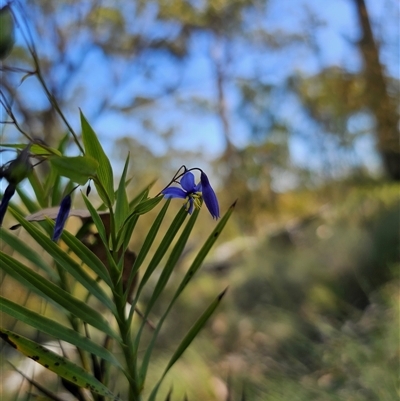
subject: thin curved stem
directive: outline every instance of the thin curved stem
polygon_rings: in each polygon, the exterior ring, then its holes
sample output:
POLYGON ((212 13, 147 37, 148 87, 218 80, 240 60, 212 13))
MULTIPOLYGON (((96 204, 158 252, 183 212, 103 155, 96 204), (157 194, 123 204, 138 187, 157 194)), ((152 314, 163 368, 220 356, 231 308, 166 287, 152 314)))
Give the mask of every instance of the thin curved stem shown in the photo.
MULTIPOLYGON (((20 12, 23 17, 24 27, 27 30, 22 29, 20 30, 33 60, 35 69, 34 72, 46 95, 49 101, 56 111, 66 126, 73 137, 75 142, 82 154, 85 154, 84 150, 75 132, 72 127, 69 123, 64 114, 59 106, 56 98, 51 92, 48 87, 44 79, 42 72, 38 55, 36 49, 34 41, 32 37, 30 29, 27 23, 27 18, 24 10, 22 6, 19 6, 20 12)), ((16 19, 14 14, 14 18, 16 19)))

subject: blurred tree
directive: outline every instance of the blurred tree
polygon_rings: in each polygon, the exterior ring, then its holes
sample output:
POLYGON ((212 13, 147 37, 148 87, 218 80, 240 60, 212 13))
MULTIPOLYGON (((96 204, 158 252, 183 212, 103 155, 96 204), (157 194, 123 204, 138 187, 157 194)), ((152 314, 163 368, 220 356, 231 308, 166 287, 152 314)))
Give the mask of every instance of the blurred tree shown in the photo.
POLYGON ((162 81, 155 82, 154 73, 143 54, 155 50, 168 50, 172 47, 168 32, 165 39, 161 40, 153 36, 153 32, 141 28, 147 23, 148 10, 137 7, 132 3, 121 1, 111 7, 99 5, 96 1, 85 2, 81 1, 71 2, 67 1, 53 2, 45 0, 37 1, 14 2, 13 10, 19 22, 20 31, 30 45, 19 44, 10 56, 6 65, 2 67, 2 92, 12 101, 14 114, 19 118, 20 125, 26 128, 28 132, 50 143, 65 130, 58 117, 57 111, 40 90, 38 86, 40 79, 36 73, 39 71, 48 89, 47 97, 52 96, 66 115, 73 121, 78 107, 90 109, 88 114, 93 118, 101 118, 106 109, 122 114, 130 113, 154 103, 158 99, 174 90, 177 80, 164 77, 162 81), (146 77, 156 85, 155 91, 139 89, 127 94, 126 89, 137 76, 146 77), (32 62, 29 46, 36 56, 32 62), (32 47, 34 43, 38 44, 37 48, 32 47))
MULTIPOLYGON (((372 131, 370 120, 375 118, 378 145, 392 177, 396 176, 396 132, 391 128, 397 119, 390 93, 396 86, 395 79, 384 76, 383 67, 379 62, 377 41, 370 32, 361 43, 365 57, 365 71, 351 71, 346 67, 320 64, 321 54, 327 50, 316 46, 318 31, 324 25, 318 16, 312 15, 296 30, 284 23, 277 28, 267 21, 275 3, 271 0, 210 0, 195 2, 186 0, 120 1, 111 4, 92 1, 25 1, 13 5, 19 23, 19 31, 24 32, 30 43, 27 27, 31 28, 33 40, 40 44, 37 54, 41 72, 49 91, 74 127, 77 108, 81 106, 105 140, 127 137, 136 139, 123 149, 140 153, 138 160, 143 160, 145 154, 165 157, 162 163, 166 175, 177 168, 176 155, 182 152, 182 143, 189 147, 200 131, 206 138, 217 135, 224 150, 215 164, 223 182, 229 190, 244 199, 242 215, 251 223, 259 212, 274 203, 275 192, 298 186, 319 175, 320 182, 353 172, 364 162, 354 150, 358 139, 372 131), (302 166, 295 160, 297 148, 293 140, 301 136, 310 155, 302 166), (297 70, 295 63, 281 67, 285 60, 291 60, 296 48, 309 54, 297 70), (304 65, 311 59, 320 66, 312 75, 304 65), (252 198, 252 213, 244 206, 252 198), (305 116, 301 125, 293 114, 305 116), (366 119, 368 124, 353 124, 366 119), (317 127, 310 133, 310 123, 317 127), (372 73, 378 74, 380 79, 373 78, 372 73), (141 152, 146 146, 151 152, 141 152), (318 157, 319 164, 312 163, 318 157)), ((18 44, 3 65, 2 92, 12 101, 15 114, 20 120, 21 126, 50 143, 65 130, 56 110, 38 89, 38 81, 33 74, 21 83, 21 70, 35 72, 39 66, 32 63, 27 47, 21 45, 20 34, 18 44)), ((193 149, 185 155, 192 160, 210 159, 199 154, 210 149, 193 149)), ((364 16, 360 23, 368 31, 364 16)))
POLYGON ((364 69, 363 73, 365 81, 365 88, 366 105, 374 115, 378 149, 381 154, 387 174, 393 179, 399 181, 400 179, 400 154, 399 131, 399 110, 394 99, 389 95, 389 86, 385 74, 384 69, 380 61, 379 50, 379 46, 372 30, 369 13, 364 0, 354 0, 356 10, 361 32, 361 37, 358 44, 364 63, 364 69))

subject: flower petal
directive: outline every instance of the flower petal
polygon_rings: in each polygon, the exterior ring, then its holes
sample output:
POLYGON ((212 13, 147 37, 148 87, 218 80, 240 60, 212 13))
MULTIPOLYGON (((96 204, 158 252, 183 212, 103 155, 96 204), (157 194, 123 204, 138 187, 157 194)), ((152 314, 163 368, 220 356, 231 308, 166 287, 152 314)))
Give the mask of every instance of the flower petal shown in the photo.
POLYGON ((71 208, 71 197, 68 193, 68 195, 64 197, 61 203, 59 211, 57 216, 53 234, 52 239, 54 241, 58 241, 62 233, 71 208))
POLYGON ((174 187, 170 187, 165 189, 161 192, 163 194, 166 199, 176 198, 180 198, 184 199, 187 197, 187 193, 180 188, 174 187))
POLYGON ((219 206, 217 198, 215 193, 209 182, 207 175, 205 173, 201 172, 202 193, 205 204, 213 218, 218 219, 220 215, 219 212, 219 206))
POLYGON ((186 172, 183 176, 180 181, 180 183, 183 189, 190 193, 194 192, 195 188, 195 178, 192 172, 186 172))

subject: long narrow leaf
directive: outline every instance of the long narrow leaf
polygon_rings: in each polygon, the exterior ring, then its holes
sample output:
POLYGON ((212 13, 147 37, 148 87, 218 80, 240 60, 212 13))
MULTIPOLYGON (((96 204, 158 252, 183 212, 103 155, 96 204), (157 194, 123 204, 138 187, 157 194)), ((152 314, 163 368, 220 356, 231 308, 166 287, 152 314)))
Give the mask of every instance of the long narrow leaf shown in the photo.
MULTIPOLYGON (((57 155, 61 156, 61 154, 59 150, 50 147, 40 143, 32 143, 30 149, 30 153, 31 153, 38 156, 42 156, 57 155)), ((6 148, 21 149, 21 150, 26 148, 26 143, 18 144, 8 144, 2 143, 1 146, 6 148)))
POLYGON ((126 244, 126 240, 130 238, 133 228, 137 221, 138 216, 149 212, 159 204, 163 198, 162 196, 158 196, 158 197, 150 199, 145 200, 135 207, 133 212, 126 218, 123 225, 120 229, 118 233, 118 242, 117 249, 119 249, 122 244, 126 244))
POLYGON ((118 241, 117 246, 117 250, 119 250, 123 245, 123 249, 126 250, 128 246, 134 229, 138 221, 140 216, 139 215, 135 215, 127 221, 123 226, 120 233, 118 233, 119 238, 118 241))
POLYGON ((166 233, 158 248, 150 262, 142 279, 139 285, 138 294, 151 276, 158 265, 164 256, 175 237, 178 231, 181 227, 188 214, 186 210, 182 207, 178 212, 166 233))
POLYGON ((133 210, 132 214, 144 214, 149 212, 150 211, 160 203, 163 198, 163 196, 156 196, 156 197, 144 200, 139 203, 133 210))
MULTIPOLYGON (((128 281, 127 288, 130 288, 134 277, 145 259, 152 245, 167 211, 170 204, 171 200, 167 200, 154 221, 146 237, 137 257, 130 273, 129 279, 128 281)), ((128 296, 128 290, 125 296, 125 303, 128 296)), ((132 314, 134 309, 132 307, 132 314)), ((129 316, 131 320, 132 315, 129 316)))
POLYGON ((31 197, 27 195, 25 191, 20 187, 22 186, 17 186, 16 191, 20 198, 23 204, 29 212, 30 213, 34 213, 41 209, 39 205, 31 199, 31 197))
POLYGON ((127 170, 129 163, 129 155, 128 155, 123 171, 118 188, 115 209, 115 216, 116 230, 118 231, 122 226, 125 220, 128 216, 129 211, 129 207, 127 195, 126 190, 126 178, 127 170))
POLYGON ((16 251, 26 259, 31 262, 36 266, 43 270, 50 278, 56 279, 57 277, 54 271, 50 266, 46 264, 42 257, 40 256, 24 242, 4 228, 0 228, 0 240, 8 244, 12 249, 16 251))
POLYGON ((82 193, 83 198, 88 209, 102 241, 105 247, 105 250, 107 255, 107 259, 108 265, 110 269, 110 274, 113 276, 118 276, 120 271, 111 255, 109 248, 108 239, 105 227, 98 213, 93 206, 87 197, 82 193))
MULTIPOLYGON (((92 294, 105 304, 108 308, 116 313, 114 304, 111 300, 101 288, 97 282, 87 274, 81 266, 76 262, 54 242, 41 231, 37 228, 32 223, 28 222, 20 215, 15 211, 11 210, 18 221, 43 249, 51 256, 92 294)), ((47 220, 50 225, 54 226, 54 222, 49 219, 47 220)))
POLYGON ((186 245, 188 239, 196 221, 198 217, 200 210, 196 209, 190 218, 183 231, 176 243, 163 269, 150 299, 147 304, 146 308, 145 317, 148 316, 152 308, 164 289, 172 273, 174 268, 180 257, 186 245))
MULTIPOLYGON (((137 335, 136 342, 139 343, 141 335, 143 331, 146 320, 152 308, 164 289, 169 279, 178 260, 182 253, 199 214, 200 210, 198 208, 193 214, 186 225, 180 237, 174 247, 160 276, 152 295, 147 305, 143 321, 137 335)), ((147 347, 142 363, 141 370, 141 377, 145 377, 147 373, 148 367, 153 349, 156 341, 152 341, 147 347)))
POLYGON ((104 245, 108 248, 108 243, 106 231, 102 220, 101 219, 99 214, 89 200, 83 193, 82 195, 83 199, 95 225, 102 240, 104 245))
MULTIPOLYGON (((55 206, 60 204, 62 195, 61 190, 61 177, 54 169, 50 169, 44 184, 45 197, 51 199, 50 206, 55 206)), ((59 156, 60 156, 64 153, 68 143, 70 136, 68 132, 60 141, 56 151, 59 156)))
POLYGON ((37 172, 33 168, 32 170, 28 177, 30 183, 35 193, 36 198, 40 206, 43 208, 47 207, 47 201, 45 198, 45 192, 41 183, 38 176, 37 172))
POLYGON ((233 212, 236 203, 235 201, 224 216, 223 216, 202 247, 196 257, 189 269, 185 275, 179 287, 174 295, 173 300, 176 300, 185 288, 201 266, 205 258, 218 238, 233 212))
POLYGON ((79 240, 69 232, 64 230, 61 238, 72 251, 77 255, 79 259, 89 267, 94 272, 106 283, 112 288, 112 283, 107 269, 100 259, 79 240))
POLYGON ((10 345, 21 353, 55 373, 60 377, 65 379, 73 383, 79 387, 88 389, 92 392, 112 399, 116 401, 121 399, 114 395, 111 391, 85 370, 74 363, 37 343, 5 329, 0 329, 0 337, 10 345))
POLYGON ((68 178, 74 182, 83 185, 87 182, 90 177, 95 175, 99 165, 98 161, 92 157, 87 155, 85 156, 80 156, 72 157, 60 156, 62 157, 54 156, 49 159, 51 165, 60 175, 68 178))
MULTIPOLYGON (((212 232, 199 252, 174 295, 166 310, 160 319, 157 325, 150 342, 146 349, 139 375, 139 380, 142 386, 143 385, 147 372, 148 365, 150 360, 152 351, 161 328, 165 320, 176 301, 186 286, 200 267, 204 259, 219 236, 219 235, 229 219, 234 209, 236 201, 229 209, 212 232)), ((136 341, 134 345, 138 346, 138 341, 136 341)))
POLYGON ((36 389, 41 393, 45 395, 46 396, 35 396, 35 401, 65 401, 51 392, 47 390, 47 389, 37 382, 29 377, 24 373, 18 369, 9 361, 7 361, 12 367, 14 371, 18 373, 26 380, 36 389))
POLYGON ((49 173, 48 173, 43 186, 44 194, 45 199, 50 199, 50 206, 54 206, 55 204, 53 202, 56 197, 57 199, 57 194, 59 197, 56 204, 57 206, 60 202, 61 198, 60 183, 60 175, 54 170, 56 169, 50 169, 49 173))
POLYGON ((218 296, 203 313, 194 324, 181 342, 176 350, 172 356, 163 374, 164 377, 169 370, 181 356, 201 330, 205 325, 220 303, 227 290, 226 288, 223 292, 218 295, 218 296))
POLYGON ((120 337, 114 332, 102 315, 85 303, 79 300, 45 278, 25 266, 20 262, 0 251, 0 268, 12 277, 38 294, 52 301, 61 306, 74 315, 101 331, 120 341, 120 337))
POLYGON ((130 212, 133 212, 133 210, 136 206, 138 204, 143 200, 147 198, 150 190, 153 185, 154 185, 155 181, 154 181, 151 183, 136 195, 129 203, 129 208, 130 212))
POLYGON ((195 323, 189 331, 181 342, 171 358, 161 377, 159 381, 154 388, 148 400, 149 401, 155 401, 158 390, 161 384, 167 373, 175 363, 181 356, 189 346, 196 337, 201 330, 205 325, 220 303, 222 299, 226 292, 226 288, 210 305, 195 323))
POLYGON ((81 118, 82 136, 86 154, 97 160, 99 166, 97 169, 97 176, 101 186, 100 187, 95 183, 98 192, 104 203, 110 207, 114 204, 113 172, 110 161, 106 155, 94 131, 84 116, 82 112, 80 114, 81 118), (104 197, 103 190, 105 191, 106 198, 104 197))
POLYGON ((65 341, 76 346, 112 363, 116 366, 121 367, 118 361, 109 351, 73 330, 53 320, 43 316, 37 313, 0 296, 0 311, 6 313, 22 322, 23 322, 39 330, 60 340, 65 341))

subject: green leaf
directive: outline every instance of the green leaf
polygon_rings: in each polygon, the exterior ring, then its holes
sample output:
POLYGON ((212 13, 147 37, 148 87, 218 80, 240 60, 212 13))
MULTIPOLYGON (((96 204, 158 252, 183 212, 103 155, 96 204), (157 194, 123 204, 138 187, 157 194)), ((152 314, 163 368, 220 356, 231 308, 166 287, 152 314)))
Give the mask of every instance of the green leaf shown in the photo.
POLYGON ((40 207, 37 203, 33 201, 31 196, 27 195, 25 191, 20 187, 22 186, 17 186, 16 191, 20 198, 23 204, 29 212, 29 213, 33 213, 37 212, 40 208, 40 207))
POLYGON ((79 333, 57 322, 28 309, 9 300, 0 296, 0 311, 6 313, 22 322, 23 322, 59 340, 65 341, 78 347, 81 349, 96 355, 101 358, 110 362, 120 368, 121 366, 117 359, 106 349, 95 343, 86 337, 83 336, 79 333))
MULTIPOLYGON (((216 227, 208 238, 196 257, 175 293, 171 301, 166 310, 160 319, 156 327, 149 345, 147 346, 146 351, 140 371, 139 378, 140 384, 143 385, 147 372, 147 370, 151 355, 154 345, 163 324, 170 311, 178 298, 191 279, 200 267, 204 259, 219 236, 219 235, 229 219, 234 209, 236 202, 229 208, 227 213, 223 216, 216 227)), ((140 338, 142 326, 141 327, 135 341, 136 348, 139 345, 138 338, 140 338)))
MULTIPOLYGON (((149 231, 147 235, 131 270, 128 283, 126 288, 130 288, 134 277, 138 271, 146 257, 152 245, 167 211, 171 200, 167 200, 163 207, 159 213, 151 226, 149 231)), ((134 308, 131 308, 131 313, 129 319, 130 320, 132 319, 134 308)), ((128 295, 126 292, 125 297, 125 302, 128 295)))
POLYGON ((138 220, 140 216, 138 215, 134 215, 125 222, 125 223, 118 234, 118 239, 116 251, 117 249, 118 251, 123 244, 123 249, 127 249, 134 229, 138 220))
POLYGON ((96 172, 99 184, 94 180, 99 195, 106 205, 111 208, 114 202, 113 173, 110 162, 103 149, 99 141, 97 136, 81 111, 80 116, 81 116, 82 136, 86 154, 86 155, 96 159, 99 165, 96 172))
POLYGON ((117 192, 117 196, 115 210, 115 222, 117 232, 121 228, 125 221, 128 216, 129 211, 129 207, 128 200, 126 192, 126 178, 127 170, 129 163, 129 155, 128 155, 120 181, 119 186, 117 192))
POLYGON ((143 199, 147 199, 149 191, 154 184, 154 181, 147 186, 137 195, 129 202, 129 209, 132 213, 137 204, 139 204, 143 199))
POLYGON ((0 328, 0 337, 15 349, 19 351, 30 359, 32 359, 46 368, 55 373, 60 377, 69 381, 82 388, 88 389, 92 392, 109 398, 112 398, 116 401, 121 399, 116 396, 106 387, 90 374, 82 368, 67 359, 44 347, 24 337, 5 329, 0 328))
POLYGON ((210 305, 197 320, 181 342, 171 358, 159 381, 154 388, 148 400, 149 401, 155 401, 158 390, 161 384, 167 373, 170 369, 181 356, 198 334, 205 325, 216 309, 217 308, 226 292, 226 288, 210 305))
POLYGON ((99 162, 91 156, 85 155, 87 156, 79 156, 73 157, 59 156, 61 157, 54 156, 49 158, 52 167, 62 176, 66 177, 79 184, 83 185, 87 182, 89 178, 94 177, 99 167, 99 162))
POLYGON ((236 204, 236 201, 235 201, 224 216, 223 216, 202 247, 196 257, 189 269, 185 275, 181 283, 174 296, 173 301, 176 300, 201 266, 205 258, 218 238, 223 229, 228 221, 233 211, 236 204))
MULTIPOLYGON (((178 212, 166 233, 158 248, 150 262, 140 283, 137 292, 137 296, 139 295, 142 289, 147 282, 162 259, 167 251, 170 245, 174 239, 178 231, 184 222, 188 214, 184 208, 181 208, 178 212)), ((140 252, 137 258, 139 259, 140 252)))
POLYGON ((226 292, 227 288, 222 292, 217 297, 196 321, 184 338, 181 342, 171 358, 164 372, 163 377, 168 371, 175 363, 181 356, 201 330, 205 325, 220 303, 226 292))
MULTIPOLYGON (((183 231, 180 237, 176 243, 159 278, 152 295, 147 305, 142 324, 138 332, 136 342, 139 342, 145 325, 146 320, 152 308, 164 289, 171 275, 176 264, 182 253, 199 214, 200 210, 196 209, 190 218, 183 231)), ((146 377, 148 367, 151 355, 155 344, 155 337, 153 342, 152 340, 148 346, 147 344, 146 352, 142 362, 141 373, 141 377, 146 377)))
POLYGON ((7 230, 3 228, 0 228, 0 240, 8 244, 12 249, 16 251, 20 254, 26 259, 31 262, 36 266, 40 268, 45 272, 53 279, 57 279, 57 276, 52 268, 46 264, 42 257, 40 256, 33 250, 24 242, 14 235, 13 235, 7 230))
POLYGON ((79 259, 89 267, 94 272, 106 283, 112 288, 113 285, 107 269, 100 259, 90 250, 78 239, 73 235, 65 230, 64 231, 61 238, 73 252, 77 255, 79 259))
POLYGON ((43 186, 44 194, 44 195, 46 199, 50 199, 50 206, 58 205, 61 201, 60 179, 60 175, 56 172, 56 170, 51 168, 47 175, 43 186), (55 205, 54 201, 56 198, 57 202, 55 205), (58 199, 57 199, 57 195, 59 196, 58 199))
MULTIPOLYGON (((54 169, 50 169, 50 173, 48 174, 44 185, 44 189, 46 192, 46 196, 51 199, 50 206, 55 206, 60 204, 62 199, 61 181, 61 177, 54 169)), ((61 156, 65 151, 68 145, 69 140, 70 136, 70 133, 67 133, 60 141, 57 148, 58 155, 61 156)))
POLYGON ((159 196, 141 201, 133 210, 132 214, 138 214, 138 215, 147 213, 157 206, 163 198, 163 197, 164 196, 160 195, 159 196))
POLYGON ((100 217, 98 212, 95 209, 87 197, 83 193, 82 196, 89 211, 93 221, 97 229, 101 239, 104 245, 107 256, 108 265, 110 269, 110 273, 115 276, 119 275, 119 270, 110 252, 108 243, 107 234, 103 222, 100 217))
MULTIPOLYGON (((58 150, 54 148, 38 143, 32 143, 30 147, 30 153, 31 153, 38 156, 47 156, 56 155, 61 156, 61 152, 58 150)), ((19 149, 23 149, 27 147, 26 143, 24 144, 3 144, 0 146, 7 148, 19 149)))
POLYGON ((105 227, 101 218, 99 214, 91 203, 89 199, 83 194, 82 195, 83 199, 87 208, 98 231, 99 235, 107 249, 108 249, 109 246, 106 232, 105 227))
POLYGON ((191 232, 198 217, 200 209, 196 209, 190 218, 183 231, 181 235, 177 241, 162 271, 160 276, 154 289, 151 297, 146 306, 145 318, 147 318, 152 308, 164 289, 171 275, 176 264, 181 256, 191 232))
POLYGON ((35 193, 36 198, 41 208, 47 207, 47 201, 45 197, 45 192, 43 187, 39 179, 37 172, 33 168, 28 176, 28 179, 35 193))
MULTIPOLYGON (((57 262, 79 282, 93 295, 97 298, 112 311, 116 314, 115 305, 102 289, 96 281, 88 275, 80 265, 75 261, 53 241, 31 223, 27 221, 15 211, 11 209, 11 211, 18 221, 39 245, 57 262)), ((48 223, 54 228, 54 221, 47 219, 48 223)))
POLYGON ((128 247, 132 234, 140 215, 139 213, 134 213, 135 207, 144 199, 146 199, 150 189, 153 184, 150 184, 129 202, 129 212, 130 214, 124 223, 118 234, 117 251, 123 244, 124 250, 128 247))
MULTIPOLYGON (((142 279, 140 282, 134 302, 132 303, 132 307, 130 311, 129 319, 132 319, 134 306, 144 286, 164 256, 188 214, 183 206, 178 212, 166 233, 158 248, 150 262, 142 279)), ((155 333, 153 335, 151 345, 146 349, 146 353, 144 359, 148 358, 149 360, 157 336, 161 326, 157 326, 155 333)), ((134 342, 135 349, 137 350, 139 346, 142 332, 144 327, 142 324, 136 336, 134 342)))
POLYGON ((118 233, 117 250, 119 249, 122 244, 123 244, 127 247, 134 228, 138 219, 138 216, 147 213, 159 204, 162 198, 161 196, 155 198, 149 199, 138 205, 138 209, 131 213, 125 220, 123 225, 120 229, 118 233))
POLYGON ((77 317, 81 319, 101 331, 120 341, 119 337, 111 328, 108 323, 101 314, 83 302, 74 297, 70 294, 37 273, 25 266, 20 262, 0 251, 0 268, 19 282, 36 293, 52 301, 61 306, 77 317))

